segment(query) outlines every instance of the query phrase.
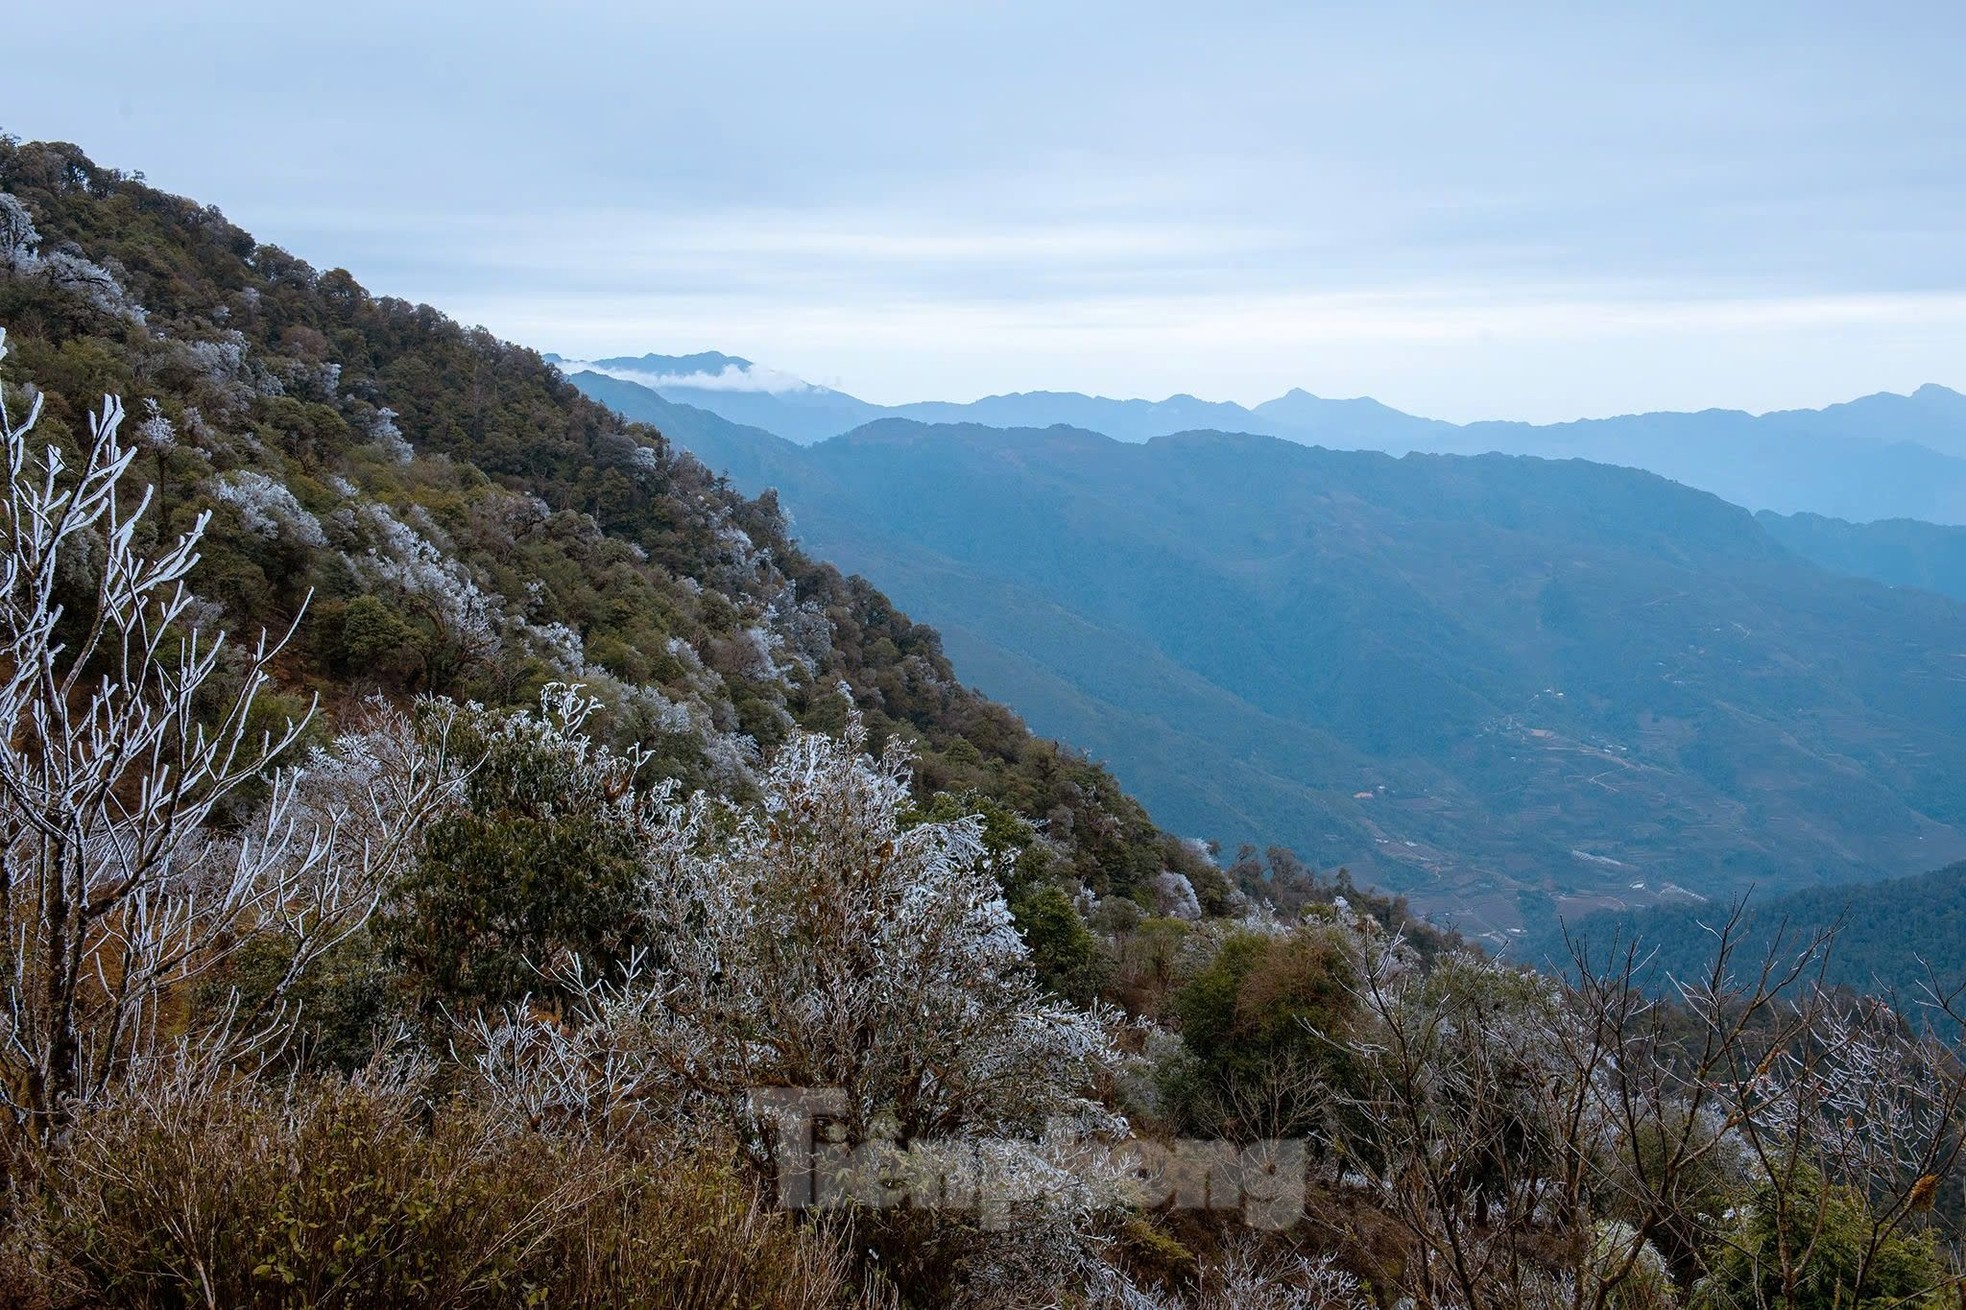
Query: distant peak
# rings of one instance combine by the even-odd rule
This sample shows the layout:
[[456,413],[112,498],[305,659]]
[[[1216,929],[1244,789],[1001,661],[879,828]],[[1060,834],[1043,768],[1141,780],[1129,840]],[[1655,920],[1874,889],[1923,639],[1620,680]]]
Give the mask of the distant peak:
[[753,362],[742,357],[731,356],[717,351],[707,351],[681,355],[668,355],[651,353],[638,357],[609,357],[592,362],[612,367],[637,368],[652,372],[671,373],[720,372],[728,368],[748,370],[754,367]]

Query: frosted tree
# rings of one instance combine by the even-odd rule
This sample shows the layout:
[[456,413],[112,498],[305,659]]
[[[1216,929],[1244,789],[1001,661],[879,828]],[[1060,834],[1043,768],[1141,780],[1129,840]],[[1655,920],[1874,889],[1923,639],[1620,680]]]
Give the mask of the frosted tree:
[[0,275],[37,278],[61,290],[81,297],[99,311],[142,323],[146,315],[110,270],[68,250],[41,253],[41,238],[25,205],[14,195],[0,191]]
[[[280,999],[306,963],[358,925],[373,906],[384,870],[445,785],[440,752],[393,750],[408,728],[383,716],[314,769],[273,767],[296,746],[302,722],[267,733],[255,727],[254,708],[284,641],[265,636],[222,667],[223,637],[200,632],[193,619],[201,610],[187,586],[207,519],[148,555],[136,544],[150,495],[129,498],[123,483],[137,449],[120,440],[121,403],[106,396],[76,466],[33,436],[39,401],[16,420],[0,399],[0,725],[0,1104],[15,1125],[38,1134],[168,1050],[191,1050],[218,1063],[276,1044],[283,1030]],[[247,944],[271,934],[282,939],[287,968],[268,1001],[274,1012],[222,1013],[205,1032],[187,1032],[182,988]]]
[[742,808],[701,793],[681,803],[660,792],[640,804],[649,915],[660,936],[621,978],[575,980],[578,1012],[566,1027],[515,1021],[486,1045],[510,1075],[524,1064],[563,1089],[556,1093],[534,1082],[524,1094],[534,1118],[554,1104],[722,1102],[739,1106],[757,1088],[837,1089],[856,1132],[875,1126],[903,1139],[1034,1128],[1052,1116],[1092,1111],[1082,1092],[1115,1058],[1098,1020],[1041,992],[994,877],[977,819],[913,823],[906,750],[895,743],[877,760],[866,755],[866,729],[855,715],[841,738],[796,734],[764,769],[759,806]]

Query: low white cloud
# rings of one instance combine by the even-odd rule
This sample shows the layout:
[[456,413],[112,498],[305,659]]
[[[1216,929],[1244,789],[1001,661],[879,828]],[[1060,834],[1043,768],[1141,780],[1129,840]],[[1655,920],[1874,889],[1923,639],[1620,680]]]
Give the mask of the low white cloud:
[[1881,390],[1908,392],[1927,381],[1960,387],[1959,359],[1966,358],[1966,293],[1701,296],[1699,289],[1597,285],[1496,286],[1490,284],[1337,295],[1280,290],[1264,295],[1057,296],[1024,301],[943,298],[633,294],[465,298],[463,312],[518,340],[562,342],[585,353],[605,354],[627,342],[708,341],[749,356],[773,358],[870,402],[895,403],[1045,389],[1155,398],[1176,391],[1253,405],[1297,386],[1325,396],[1367,395],[1411,413],[1459,421],[1498,418],[1550,422],[1660,409],[1738,408],[1751,411],[1818,406]]
[[563,372],[589,371],[657,390],[685,389],[736,392],[758,392],[774,394],[790,394],[814,390],[811,384],[791,374],[756,365],[745,368],[730,363],[718,372],[660,373],[609,366],[582,360],[570,360],[560,365]]

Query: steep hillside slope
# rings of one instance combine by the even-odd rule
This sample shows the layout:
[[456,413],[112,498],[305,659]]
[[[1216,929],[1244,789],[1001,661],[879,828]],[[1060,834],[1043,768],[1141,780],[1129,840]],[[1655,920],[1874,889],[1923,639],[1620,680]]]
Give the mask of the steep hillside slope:
[[1162,834],[1100,767],[1028,733],[1018,718],[959,683],[933,631],[909,621],[882,593],[795,547],[772,499],[748,500],[653,429],[628,423],[582,396],[534,353],[454,323],[432,308],[369,295],[344,271],[321,272],[229,224],[220,214],[95,165],[71,146],[0,143],[0,318],[10,350],[0,370],[13,393],[42,396],[44,433],[72,444],[102,394],[124,396],[145,448],[135,471],[155,488],[161,527],[179,531],[202,512],[215,515],[195,583],[222,627],[282,629],[305,611],[283,671],[293,700],[439,692],[499,704],[531,702],[549,679],[584,681],[610,704],[614,736],[653,749],[657,770],[691,784],[746,791],[755,759],[796,725],[830,727],[843,719],[845,683],[878,737],[901,732],[921,747],[921,789],[983,794],[1045,825],[1050,855],[1089,885],[1133,891],[1173,864],[1215,887],[1191,848]]
[[964,667],[1042,727],[1086,744],[1174,825],[1228,841],[1274,834],[1327,867],[1349,863],[1484,932],[1600,906],[1898,874],[1966,854],[1966,806],[1952,782],[1966,764],[1966,610],[1943,598],[1832,576],[1783,549],[1744,510],[1646,474],[1582,462],[1332,452],[1265,438],[1196,433],[1132,446],[1082,431],[928,427],[890,420],[805,449],[700,413],[669,413],[669,429],[748,489],[777,486],[803,540],[869,574],[937,624]]

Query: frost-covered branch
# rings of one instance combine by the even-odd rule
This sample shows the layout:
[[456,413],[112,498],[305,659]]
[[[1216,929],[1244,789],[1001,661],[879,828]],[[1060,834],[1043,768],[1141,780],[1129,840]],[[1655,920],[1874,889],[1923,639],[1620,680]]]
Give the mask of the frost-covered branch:
[[[367,915],[403,837],[444,790],[443,768],[401,757],[395,778],[372,777],[359,796],[333,795],[334,768],[275,768],[296,745],[306,718],[270,732],[257,728],[253,710],[288,636],[261,636],[227,672],[237,686],[219,685],[223,639],[198,629],[189,582],[208,517],[153,554],[135,544],[150,495],[130,499],[124,480],[137,449],[121,440],[122,405],[106,396],[77,466],[33,437],[38,404],[17,422],[0,417],[0,708],[0,1107],[31,1129],[47,1127],[170,1044],[184,1040],[181,988],[254,939],[273,933],[286,943],[289,969],[269,1000],[276,1006],[303,966]],[[260,1049],[279,1038],[281,1015],[228,1013],[202,1040]],[[244,808],[253,816],[222,831],[213,820]],[[375,722],[369,738],[387,738],[388,724]]]

